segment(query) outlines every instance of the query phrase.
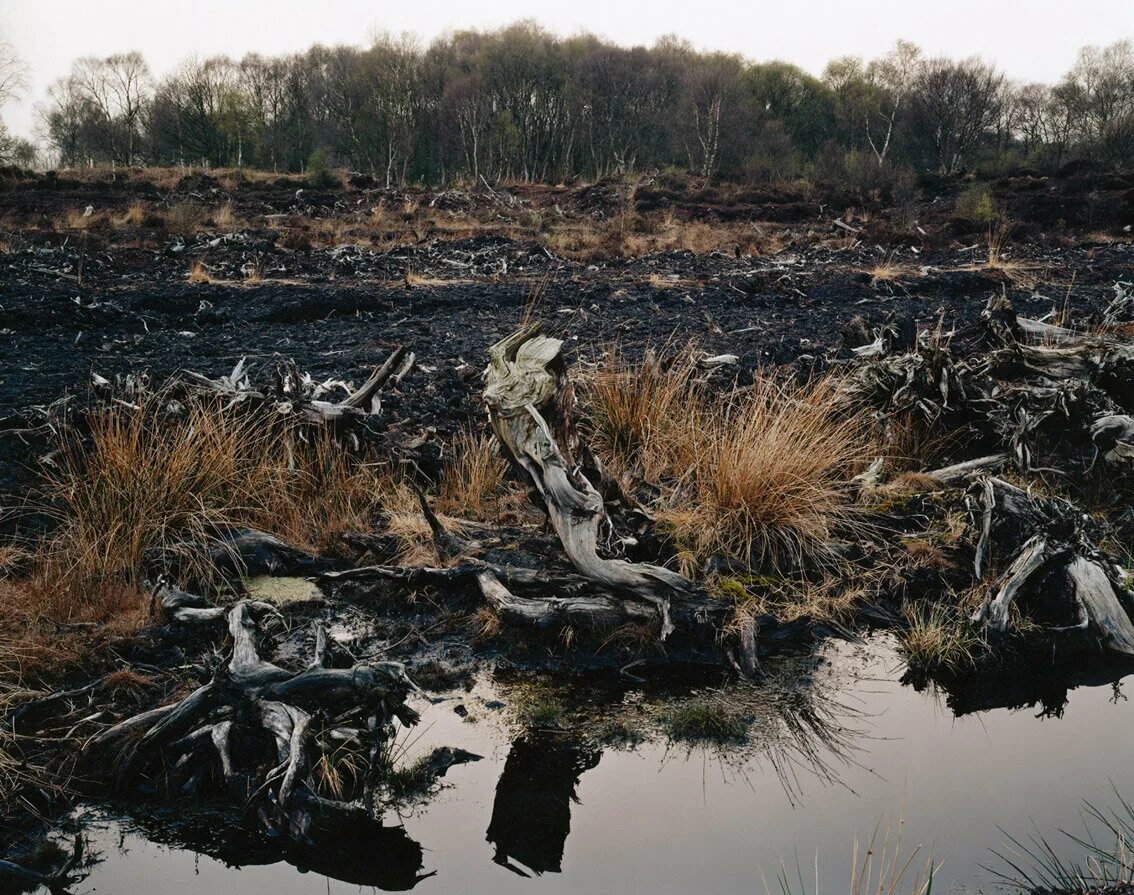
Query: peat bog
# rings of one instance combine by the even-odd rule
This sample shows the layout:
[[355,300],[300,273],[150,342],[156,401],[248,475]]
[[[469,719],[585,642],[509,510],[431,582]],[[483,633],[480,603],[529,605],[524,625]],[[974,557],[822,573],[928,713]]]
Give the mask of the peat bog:
[[1129,878],[1124,676],[1134,652],[1129,465],[1134,461],[1134,275],[1129,237],[1134,181],[1080,167],[1047,177],[1024,173],[986,183],[996,221],[966,219],[961,178],[925,178],[916,201],[822,193],[816,186],[706,189],[665,175],[579,186],[486,185],[467,191],[390,190],[344,176],[340,185],[233,173],[6,174],[0,199],[0,488],[5,496],[0,559],[0,777],[5,815],[0,885],[22,888],[165,888],[517,891],[534,885],[579,891],[926,891],[991,891],[1009,879],[1027,891],[1073,891]]

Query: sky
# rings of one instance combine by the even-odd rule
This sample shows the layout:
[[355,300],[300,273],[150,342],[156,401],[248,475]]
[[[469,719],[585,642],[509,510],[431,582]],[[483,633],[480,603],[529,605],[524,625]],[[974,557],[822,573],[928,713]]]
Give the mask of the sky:
[[35,109],[53,80],[66,74],[75,57],[140,49],[157,76],[168,72],[187,56],[225,54],[238,58],[249,51],[271,54],[302,50],[316,42],[364,44],[375,31],[412,32],[425,40],[461,28],[491,29],[527,17],[564,36],[585,30],[624,45],[650,44],[661,35],[678,34],[699,48],[738,52],[753,60],[784,59],[818,75],[829,59],[848,54],[870,57],[883,54],[899,37],[916,42],[931,55],[984,56],[1016,80],[1054,82],[1072,65],[1079,47],[1134,37],[1134,0],[773,0],[559,0],[553,3],[521,0],[153,0],[0,0],[0,31],[28,65],[28,89],[23,97],[3,110],[3,119],[18,136],[33,136]]

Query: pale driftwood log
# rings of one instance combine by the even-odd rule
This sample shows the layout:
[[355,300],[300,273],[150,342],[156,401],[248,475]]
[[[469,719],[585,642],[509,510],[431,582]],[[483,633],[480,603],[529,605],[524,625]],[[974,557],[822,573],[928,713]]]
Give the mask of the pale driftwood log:
[[1134,462],[1134,417],[1125,414],[1114,413],[1097,415],[1091,426],[1091,438],[1097,452],[1108,465],[1119,468],[1128,467]]
[[1039,342],[1045,342],[1055,345],[1072,343],[1081,340],[1082,336],[1067,328],[1028,318],[1017,317],[1017,322],[1022,333],[1031,340]]
[[570,417],[573,394],[567,381],[561,340],[543,336],[537,323],[523,328],[493,345],[489,350],[490,363],[486,371],[484,394],[493,430],[507,454],[536,487],[567,555],[578,571],[597,586],[629,600],[643,601],[654,607],[662,638],[672,632],[671,599],[693,596],[698,590],[688,579],[662,566],[603,558],[598,553],[599,530],[606,520],[603,497],[565,454],[563,446],[572,442]]
[[982,529],[977,551],[976,570],[978,578],[993,544],[998,542],[1014,558],[990,590],[984,602],[973,615],[971,620],[998,634],[1009,630],[1012,606],[1020,606],[1025,612],[1027,599],[1044,587],[1047,600],[1065,600],[1068,624],[1051,628],[1052,633],[1074,629],[1095,633],[1103,645],[1113,652],[1134,658],[1134,626],[1130,614],[1134,599],[1121,580],[1116,567],[1093,545],[1081,527],[1082,514],[1072,506],[1055,500],[1039,501],[1025,491],[992,476],[981,483]]
[[201,596],[181,590],[171,585],[165,577],[161,575],[151,592],[151,611],[160,606],[162,616],[170,622],[186,625],[210,625],[218,622],[225,618],[228,610],[223,607],[212,605]]
[[[255,780],[253,789],[267,797],[260,813],[272,827],[300,833],[307,827],[306,806],[319,803],[310,775],[317,743],[313,730],[315,715],[332,720],[330,729],[355,742],[387,741],[392,735],[394,719],[411,726],[419,716],[405,704],[406,697],[415,687],[399,662],[362,663],[346,669],[326,668],[327,642],[321,627],[316,628],[313,661],[300,672],[289,671],[261,658],[257,645],[259,630],[255,614],[273,610],[263,605],[241,600],[225,614],[234,648],[230,659],[211,680],[180,701],[127,718],[88,741],[85,752],[101,755],[116,749],[126,757],[120,769],[120,782],[132,779],[135,773],[181,773],[206,750],[216,755],[226,780],[257,771],[237,747],[258,731],[274,742],[278,766],[263,781]],[[174,606],[174,619],[186,609],[199,610],[182,618],[186,624],[199,624],[206,608],[165,584],[163,593]],[[199,771],[189,778],[195,786],[200,776]]]
[[1002,466],[1008,462],[1009,456],[1005,453],[997,453],[955,464],[924,473],[927,476],[944,484],[954,484],[964,480],[975,474],[987,473]]
[[411,587],[464,587],[476,589],[506,624],[540,630],[554,630],[567,626],[613,629],[625,624],[656,625],[659,617],[653,604],[622,598],[596,589],[594,583],[581,576],[557,575],[511,566],[502,566],[469,559],[450,567],[369,566],[340,572],[328,572],[319,577],[325,583],[389,581]]
[[232,405],[250,400],[267,405],[280,414],[292,415],[309,424],[329,425],[344,420],[377,415],[381,408],[379,393],[388,381],[400,382],[413,366],[414,356],[399,345],[382,364],[377,367],[363,384],[349,393],[340,402],[324,400],[322,396],[334,387],[347,388],[338,380],[316,385],[309,376],[301,374],[292,359],[281,359],[276,365],[274,383],[270,386],[253,386],[250,377],[251,368],[242,357],[229,375],[213,378],[189,370],[185,375],[187,380],[194,388],[227,398]]

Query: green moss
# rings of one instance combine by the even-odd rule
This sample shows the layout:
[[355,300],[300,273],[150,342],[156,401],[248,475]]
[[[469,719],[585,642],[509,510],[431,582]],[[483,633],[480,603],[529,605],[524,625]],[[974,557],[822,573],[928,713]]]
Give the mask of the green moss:
[[738,743],[747,739],[749,722],[740,711],[719,697],[700,697],[671,707],[662,716],[663,724],[671,739],[692,742],[705,741],[719,743]]
[[531,727],[549,727],[556,726],[561,719],[565,710],[563,704],[553,697],[545,695],[539,695],[534,697],[522,706],[520,712],[522,720]]
[[743,603],[750,599],[750,594],[743,584],[737,578],[731,577],[721,577],[716,584],[717,595],[724,599],[730,600],[735,603]]

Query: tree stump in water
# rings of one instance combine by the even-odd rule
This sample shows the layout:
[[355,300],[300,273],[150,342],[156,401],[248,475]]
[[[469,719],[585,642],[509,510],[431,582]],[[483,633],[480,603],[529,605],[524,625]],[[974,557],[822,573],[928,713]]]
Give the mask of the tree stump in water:
[[543,335],[538,324],[526,326],[490,347],[484,394],[492,429],[509,459],[519,468],[537,491],[568,558],[581,576],[626,605],[627,614],[640,614],[632,606],[650,605],[656,614],[659,632],[663,639],[674,631],[675,619],[690,626],[703,625],[719,614],[704,591],[685,577],[662,566],[603,557],[598,553],[599,532],[607,522],[604,501],[596,485],[585,475],[578,457],[585,449],[580,445],[572,417],[574,394],[567,377],[562,341]]

